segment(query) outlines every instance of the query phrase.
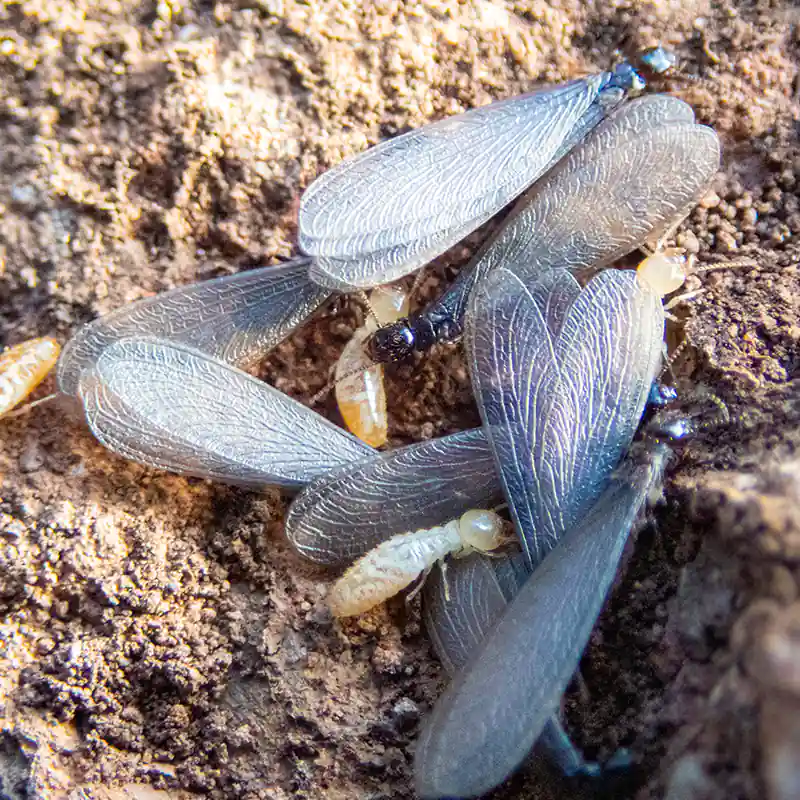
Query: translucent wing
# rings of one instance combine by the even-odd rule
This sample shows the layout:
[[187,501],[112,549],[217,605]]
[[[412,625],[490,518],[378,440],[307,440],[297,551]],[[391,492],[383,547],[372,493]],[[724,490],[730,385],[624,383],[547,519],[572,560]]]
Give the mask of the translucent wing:
[[333,469],[375,451],[316,413],[273,388],[235,368],[183,345],[144,339],[124,339],[103,349],[93,368],[84,372],[81,382],[81,394],[90,428],[101,443],[123,456],[157,468],[249,486],[277,485],[290,488],[301,486]]
[[706,191],[720,164],[720,143],[713,130],[695,123],[692,109],[679,99],[664,95],[651,95],[624,104],[599,126],[555,168],[520,199],[506,222],[436,304],[453,318],[461,320],[473,287],[490,271],[501,264],[522,276],[553,268],[594,266],[600,267],[613,262],[646,241],[653,243],[668,229],[682,219]]
[[424,727],[416,750],[415,775],[417,792],[422,798],[476,797],[502,782],[524,759],[552,715],[576,667],[612,583],[629,530],[655,476],[655,466],[649,463],[629,465],[613,480],[589,514],[553,549],[518,593],[504,614],[493,624],[479,651],[465,666],[442,697]]
[[516,571],[511,558],[492,559],[479,555],[473,555],[467,558],[449,560],[445,578],[438,568],[426,580],[424,591],[423,614],[427,630],[440,661],[452,675],[461,669],[474,654],[529,575],[523,564]]
[[[507,269],[499,268],[490,273],[474,294],[468,332],[471,375],[482,417],[529,565],[535,566],[597,498],[609,476],[632,441],[661,358],[665,315],[659,297],[639,285],[635,272],[610,270],[598,274],[580,293],[569,272],[555,270],[526,283]],[[570,300],[566,308],[562,296]]]
[[302,258],[280,266],[266,267],[181,287],[125,306],[83,327],[66,346],[58,365],[58,384],[63,393],[75,395],[78,391],[81,372],[94,364],[105,346],[126,337],[152,337],[183,343],[228,363],[244,368],[255,362],[290,333],[325,300],[329,293],[312,283],[308,276],[309,258]]
[[429,527],[458,516],[471,508],[484,506],[500,496],[501,490],[492,455],[482,429],[475,429],[366,457],[335,470],[312,483],[294,500],[286,520],[286,534],[292,544],[301,554],[315,562],[332,565],[349,563],[383,541],[398,533]]
[[428,125],[380,144],[321,175],[303,194],[299,220],[300,247],[315,258],[311,274],[314,280],[334,290],[370,286],[395,280],[451,246],[510,202],[580,140],[623,96],[611,73],[602,73],[558,87],[506,100]]
[[[436,569],[426,581],[424,591],[423,614],[427,630],[442,663],[451,675],[463,668],[477,652],[513,598],[530,575],[521,557],[492,559],[475,554],[466,558],[449,560],[445,579],[442,569]],[[567,775],[598,773],[597,765],[587,762],[566,733],[556,713],[545,725],[535,745]],[[498,731],[499,738],[503,739],[503,731]],[[505,745],[503,740],[496,745]]]

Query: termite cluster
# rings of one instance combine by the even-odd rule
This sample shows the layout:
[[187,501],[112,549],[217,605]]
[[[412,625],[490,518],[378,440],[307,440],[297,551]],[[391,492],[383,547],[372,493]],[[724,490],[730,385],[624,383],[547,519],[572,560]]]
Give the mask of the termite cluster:
[[[712,130],[695,122],[691,107],[671,96],[639,94],[645,82],[631,65],[483,107],[392,138],[321,175],[303,194],[299,217],[299,256],[295,260],[177,289],[122,308],[78,330],[57,361],[58,391],[80,401],[92,432],[109,449],[149,466],[252,488],[275,485],[297,492],[286,520],[286,536],[300,555],[317,563],[348,568],[328,594],[337,616],[361,613],[430,572],[423,591],[423,613],[436,649],[454,679],[423,727],[416,752],[415,787],[422,798],[479,796],[505,780],[539,739],[567,773],[598,774],[601,767],[585,762],[560,728],[559,704],[611,586],[628,532],[669,459],[669,442],[689,432],[691,424],[664,426],[657,410],[637,435],[647,405],[657,405],[664,356],[665,298],[684,282],[683,260],[658,246],[705,193],[720,163],[719,140]],[[376,450],[386,444],[386,403],[380,365],[442,342],[463,340],[482,427],[400,448]],[[335,293],[372,290],[372,313],[347,347],[335,372],[337,401],[351,433],[245,372]],[[413,316],[397,288],[381,288],[415,271],[514,202],[515,206],[442,297]],[[8,411],[37,385],[59,354],[52,340],[39,340],[6,352],[0,360],[0,414]],[[639,247],[651,253],[637,270],[605,269]],[[572,273],[589,271],[594,275],[582,286]],[[510,522],[494,512],[507,504]]]

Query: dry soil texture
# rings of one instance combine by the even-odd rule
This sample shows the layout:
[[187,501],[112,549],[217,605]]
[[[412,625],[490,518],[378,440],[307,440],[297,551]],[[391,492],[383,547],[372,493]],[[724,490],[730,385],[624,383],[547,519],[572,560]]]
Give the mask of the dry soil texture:
[[[570,727],[586,750],[601,757],[626,744],[640,764],[611,795],[618,798],[797,798],[800,794],[800,406],[797,387],[800,226],[798,114],[799,17],[789,2],[436,2],[133,0],[28,0],[2,3],[0,30],[0,344],[51,333],[65,341],[78,325],[142,296],[292,255],[298,197],[317,173],[383,138],[444,115],[608,66],[618,57],[660,42],[677,50],[691,79],[666,84],[720,133],[726,156],[714,189],[676,235],[705,265],[729,258],[749,265],[702,274],[704,289],[674,334],[689,341],[680,365],[682,385],[707,385],[728,403],[735,420],[683,447],[671,469],[663,505],[637,539],[583,664],[584,686],[565,701]],[[0,424],[0,785],[3,798],[343,798],[411,798],[410,768],[418,721],[441,691],[445,680],[421,629],[417,610],[398,601],[357,621],[332,625],[316,609],[330,575],[299,563],[281,536],[286,501],[274,492],[255,495],[146,470],[108,454],[64,406],[52,405]],[[454,347],[394,373],[391,385],[394,445],[447,432],[476,423],[462,354]],[[282,389],[304,400],[319,389],[360,314],[355,302],[328,308],[269,357],[262,374]],[[591,798],[595,788],[571,785],[540,767],[514,778],[497,798]],[[429,295],[464,262],[465,246],[437,261],[422,292]]]

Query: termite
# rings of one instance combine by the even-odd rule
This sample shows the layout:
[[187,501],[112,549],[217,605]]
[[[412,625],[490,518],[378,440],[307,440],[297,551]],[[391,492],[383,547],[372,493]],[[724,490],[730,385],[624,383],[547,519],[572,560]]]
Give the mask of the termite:
[[379,545],[352,565],[332,587],[327,597],[327,603],[335,617],[344,617],[364,613],[398,593],[422,575],[426,575],[437,562],[442,562],[449,556],[460,558],[474,552],[488,553],[501,546],[507,539],[504,534],[505,523],[494,511],[474,509],[440,526],[397,535]]
[[[571,527],[530,576],[521,563],[512,571],[507,563],[453,563],[446,595],[440,582],[431,581],[424,597],[426,621],[438,650],[456,657],[461,668],[423,727],[415,756],[415,787],[420,798],[478,797],[496,786],[517,768],[538,741],[567,775],[600,776],[602,767],[586,760],[565,735],[559,720],[559,702],[575,671],[611,585],[629,532],[654,485],[658,484],[668,457],[668,447],[658,440],[635,447],[611,477],[595,505]],[[627,761],[623,752],[610,764],[605,769]],[[459,573],[468,572],[468,585]],[[487,607],[487,598],[494,598],[494,604]],[[503,565],[505,574],[495,574]]]
[[644,242],[652,247],[689,212],[707,189],[720,163],[719,139],[710,128],[696,124],[691,107],[674,97],[653,94],[627,103],[613,113],[547,175],[520,198],[498,231],[488,240],[442,296],[421,311],[377,331],[367,344],[371,359],[380,362],[400,360],[435,343],[456,341],[463,335],[465,316],[473,289],[495,267],[510,258],[516,262],[518,273],[526,269],[538,271],[592,264],[596,269],[612,263]]
[[55,365],[61,350],[59,343],[51,337],[42,337],[23,342],[0,353],[0,417],[5,416],[30,395],[46,377]]
[[380,325],[390,324],[408,313],[408,294],[398,286],[377,287],[369,296],[370,311],[363,325],[356,330],[345,347],[337,363],[334,376],[336,400],[345,425],[353,434],[373,447],[380,447],[386,444],[388,436],[388,415],[382,365],[374,363],[365,350],[365,342]]
[[[648,256],[637,272],[608,270],[596,274],[582,290],[566,269],[542,275],[513,259],[492,271],[474,291],[467,330],[470,369],[481,415],[523,551],[523,571],[530,573],[507,609],[499,615],[475,653],[440,700],[421,734],[415,761],[416,789],[422,798],[477,797],[500,783],[514,770],[552,720],[614,578],[623,547],[636,515],[665,467],[669,451],[660,428],[645,446],[630,447],[662,359],[665,314],[661,292],[678,290],[683,280],[673,253]],[[455,610],[444,607],[434,614],[432,625],[439,639]]]

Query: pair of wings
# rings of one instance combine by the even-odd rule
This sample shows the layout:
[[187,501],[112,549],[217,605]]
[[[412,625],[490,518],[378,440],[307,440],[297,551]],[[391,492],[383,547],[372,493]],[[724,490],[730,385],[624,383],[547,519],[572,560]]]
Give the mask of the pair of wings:
[[[300,223],[301,246],[314,255],[277,269],[263,269],[199,284],[135,303],[83,328],[67,346],[58,366],[60,391],[83,399],[91,429],[106,446],[145,464],[250,486],[268,482],[288,487],[304,484],[333,464],[351,460],[357,447],[290,401],[277,398],[266,387],[259,392],[244,374],[225,367],[247,367],[294,329],[328,297],[331,288],[377,285],[409,272],[463,237],[516,196],[575,145],[624,95],[607,91],[612,74],[603,73],[562,86],[509,100],[436,123],[390,141],[323,175],[304,195]],[[310,421],[299,429],[310,433],[329,457],[321,459],[319,470],[309,465],[321,453],[302,432],[293,443],[286,429],[302,418]],[[198,419],[211,426],[203,435],[169,408],[185,411],[203,404]],[[327,257],[356,268],[358,278],[349,279],[347,272],[326,279]],[[227,392],[228,407],[211,385],[211,374]],[[270,430],[251,424],[266,415],[274,417]],[[276,455],[258,458],[259,447]],[[449,208],[439,203],[440,196],[450,198]],[[147,359],[153,363],[152,379],[147,372]]]
[[427,720],[419,739],[415,759],[415,784],[421,798],[476,797],[494,788],[516,769],[540,737],[567,773],[583,767],[581,756],[564,737],[556,718],[560,699],[576,668],[611,586],[630,529],[653,484],[659,480],[665,461],[665,449],[635,449],[616,472],[602,495],[580,524],[572,528],[529,578],[522,560],[497,564],[479,555],[449,564],[446,593],[442,578],[433,579],[424,592],[426,624],[444,664],[458,673]]
[[302,250],[314,257],[311,279],[331,289],[343,291],[394,281],[419,267],[468,235],[518,196],[570,150],[624,98],[624,93],[612,88],[613,74],[604,72],[580,80],[491,104],[426,126],[384,142],[322,174],[302,195],[299,219],[299,243]]
[[[371,452],[354,444],[345,433],[319,422],[313,414],[287,398],[276,397],[269,387],[258,388],[236,368],[250,365],[285,336],[323,302],[329,293],[309,279],[310,258],[279,267],[264,268],[183,288],[127,306],[82,329],[65,349],[57,370],[61,391],[90,398],[86,405],[89,425],[108,447],[148,465],[245,485],[272,484],[295,487],[323,474],[333,464],[346,464]],[[473,136],[477,161],[485,157],[498,118],[504,143],[524,141],[514,137],[515,124],[525,129],[525,152],[538,152],[531,143],[538,136],[548,144],[530,163],[526,181],[575,144],[568,132],[586,131],[596,120],[604,76],[597,76],[549,91],[507,102],[443,122],[414,133],[434,146],[456,147],[453,155],[463,157],[463,143]],[[540,227],[549,239],[573,230],[573,212],[544,219]],[[665,208],[659,201],[641,225],[644,232],[663,228],[680,203]],[[686,153],[686,142],[675,137],[654,153],[657,162]],[[445,163],[419,146],[415,157],[444,171]],[[372,150],[355,161],[354,172],[371,173]],[[612,130],[625,130],[629,117],[621,114],[608,122]],[[149,380],[146,360],[151,359],[161,377]],[[663,190],[649,186],[641,208]],[[575,263],[581,257],[563,248],[564,263]],[[193,411],[184,422],[170,407]],[[207,430],[201,437],[191,419],[201,419]],[[423,520],[435,517],[422,502],[419,507]],[[325,455],[317,470],[309,467],[322,449]],[[689,185],[684,192],[684,203],[689,203],[696,193]],[[410,173],[392,173],[401,188]],[[132,366],[129,380],[115,362]],[[536,197],[545,196],[551,191],[545,181]],[[226,386],[224,402],[213,385]],[[373,282],[380,282],[384,276],[380,271],[371,273]],[[383,197],[397,199],[402,194],[391,190]],[[272,428],[268,432],[260,422],[271,418]],[[355,231],[360,228],[357,216],[350,221]],[[582,167],[579,158],[566,172]],[[585,234],[589,242],[601,232]],[[528,103],[527,117],[519,110]]]
[[[582,267],[606,264],[646,241],[655,240],[689,210],[706,189],[719,164],[719,143],[713,131],[695,123],[690,107],[675,98],[655,95],[625,104],[522,199],[504,226],[476,257],[472,271],[485,278],[501,265],[508,271],[499,280],[508,288],[510,303],[520,294],[515,280],[528,282],[558,269],[563,284],[552,295],[550,317],[542,318],[535,300],[516,309],[531,348],[551,342],[559,304],[562,313],[574,300],[579,287],[561,267]],[[302,554],[322,564],[345,564],[394,534],[442,522],[474,507],[493,502],[500,493],[500,483],[483,429],[410,446],[340,468],[306,489],[293,503],[286,526],[288,536]],[[580,309],[562,336],[562,355],[593,330],[603,332],[609,302],[615,309],[618,335],[597,333],[603,340],[604,353],[590,346],[570,365],[550,367],[550,405],[558,405],[557,392],[563,390],[576,414],[592,407],[577,397],[615,376],[628,400],[621,406],[600,411],[605,418],[595,420],[597,434],[615,418],[628,420],[617,427],[617,443],[628,440],[637,421],[642,371],[624,374],[627,354],[636,360],[635,348],[651,353],[655,335],[648,309],[618,306],[621,284],[633,277],[613,278],[601,293],[580,300]],[[564,496],[563,481],[568,475],[567,459],[576,459],[578,443],[588,431],[580,417],[568,418],[569,409],[562,409],[555,423],[574,442],[560,455],[548,443],[560,435],[552,427],[536,440],[541,442],[540,462],[558,454],[545,508],[553,508]],[[499,367],[486,362],[492,353],[513,373],[515,365],[532,363],[518,343],[505,343],[493,333],[503,322],[499,306],[494,317],[472,325],[475,336],[483,338],[473,376]],[[518,406],[508,414],[532,415],[533,376],[518,372],[516,395],[506,394],[502,402]],[[532,563],[554,542],[553,522],[525,539]],[[619,454],[618,443],[595,454],[606,466]],[[533,440],[518,447],[529,453]],[[638,318],[651,321],[640,331]],[[535,310],[537,328],[529,328]],[[490,395],[485,403],[497,405]]]

